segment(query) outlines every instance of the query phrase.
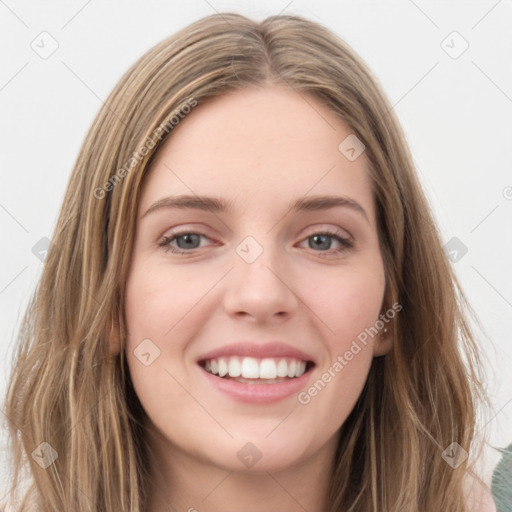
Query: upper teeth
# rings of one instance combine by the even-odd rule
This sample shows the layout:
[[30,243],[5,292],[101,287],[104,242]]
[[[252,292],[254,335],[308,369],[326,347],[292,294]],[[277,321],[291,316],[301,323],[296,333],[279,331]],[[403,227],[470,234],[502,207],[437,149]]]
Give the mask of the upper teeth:
[[221,357],[205,361],[204,367],[208,372],[223,377],[227,375],[231,377],[240,377],[254,379],[274,379],[278,377],[299,377],[305,372],[306,366],[306,361],[289,358],[280,358],[276,359],[272,358],[258,359],[251,357],[245,357],[231,356],[229,357]]

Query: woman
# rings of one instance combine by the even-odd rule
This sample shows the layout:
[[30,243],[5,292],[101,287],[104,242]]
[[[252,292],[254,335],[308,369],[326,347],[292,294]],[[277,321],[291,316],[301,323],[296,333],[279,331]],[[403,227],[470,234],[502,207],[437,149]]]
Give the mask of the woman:
[[296,16],[275,16],[258,23],[239,15],[226,13],[201,19],[151,49],[126,73],[100,111],[84,143],[72,175],[38,290],[26,314],[6,403],[16,470],[27,460],[34,484],[27,496],[35,510],[124,511],[205,510],[434,511],[494,510],[487,494],[478,495],[474,467],[482,445],[475,433],[478,401],[484,398],[478,352],[464,313],[462,292],[443,252],[433,218],[413,168],[406,142],[392,109],[362,60],[342,41],[319,25]]

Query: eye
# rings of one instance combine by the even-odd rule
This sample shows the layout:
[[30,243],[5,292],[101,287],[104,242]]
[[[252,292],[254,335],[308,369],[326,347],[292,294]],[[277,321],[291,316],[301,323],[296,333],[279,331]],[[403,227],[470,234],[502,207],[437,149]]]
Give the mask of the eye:
[[[322,252],[331,253],[340,253],[348,250],[353,247],[353,242],[348,238],[335,231],[326,230],[321,232],[315,233],[307,237],[304,241],[310,241],[308,244],[309,248],[314,249],[318,249]],[[337,248],[331,249],[333,240],[339,245]]]
[[[335,231],[325,230],[321,232],[314,233],[306,238],[304,241],[311,241],[308,245],[310,249],[315,249],[315,252],[331,254],[336,254],[348,250],[353,247],[353,242],[348,238]],[[164,248],[165,251],[180,254],[190,253],[197,249],[200,249],[201,237],[210,240],[204,233],[184,231],[165,236],[161,239],[158,245]],[[337,248],[332,249],[333,240],[338,244]]]
[[[165,251],[182,254],[192,251],[199,248],[201,237],[208,238],[207,236],[202,233],[196,232],[180,232],[168,236],[164,236],[159,243],[159,246],[163,247]],[[177,243],[178,247],[171,245],[173,242]]]

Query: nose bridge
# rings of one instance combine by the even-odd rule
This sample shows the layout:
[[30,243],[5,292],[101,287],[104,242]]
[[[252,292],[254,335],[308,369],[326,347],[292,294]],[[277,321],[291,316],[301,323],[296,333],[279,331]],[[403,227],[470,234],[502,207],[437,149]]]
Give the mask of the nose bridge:
[[[254,236],[250,235],[244,238],[237,246],[235,250],[238,255],[244,263],[245,262],[248,266],[257,263],[256,266],[260,266],[264,264],[275,250],[275,246],[274,248],[269,241],[271,237],[267,235],[263,240],[261,235],[258,235],[259,240],[262,240],[261,244]],[[266,251],[264,245],[264,243],[266,247]]]
[[236,254],[235,267],[232,275],[230,284],[224,298],[224,307],[228,313],[245,313],[252,316],[261,318],[286,313],[291,313],[297,308],[297,299],[288,282],[290,277],[280,251],[284,250],[282,249],[271,234],[247,235],[237,246],[235,250]]
[[279,273],[281,267],[280,263],[283,259],[281,252],[283,249],[274,238],[271,234],[260,234],[255,236],[251,235],[247,236],[240,242],[236,248],[237,257],[236,266],[241,268],[241,274],[245,280],[252,279],[267,285],[276,278],[275,273]]

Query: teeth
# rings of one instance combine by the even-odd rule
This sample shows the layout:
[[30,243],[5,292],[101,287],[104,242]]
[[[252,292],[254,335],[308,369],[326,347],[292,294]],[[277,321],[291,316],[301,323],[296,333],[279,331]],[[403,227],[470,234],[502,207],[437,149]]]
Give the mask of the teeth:
[[272,359],[263,359],[260,364],[259,371],[259,378],[268,379],[275,379],[277,375],[277,367],[275,361]]
[[284,359],[281,359],[278,364],[276,369],[277,377],[287,377],[288,375],[288,365]]
[[291,361],[288,366],[288,370],[287,373],[288,377],[292,378],[295,377],[296,373],[297,366],[296,361]]
[[249,357],[242,358],[241,371],[241,376],[244,378],[253,378],[255,379],[260,377],[259,372],[259,367],[257,359]]
[[244,357],[233,356],[229,357],[220,357],[206,361],[203,368],[210,373],[224,377],[228,376],[233,378],[250,379],[266,379],[270,381],[275,379],[284,377],[293,378],[299,377],[305,373],[306,367],[306,362],[300,360],[288,358],[272,358],[258,359],[251,357]]
[[232,377],[240,377],[241,373],[241,366],[240,361],[236,358],[233,357],[229,359],[229,366],[228,364],[229,372],[229,376]]
[[224,377],[228,372],[228,367],[226,361],[223,359],[219,359],[218,364],[218,368],[219,372],[218,372],[220,377]]

